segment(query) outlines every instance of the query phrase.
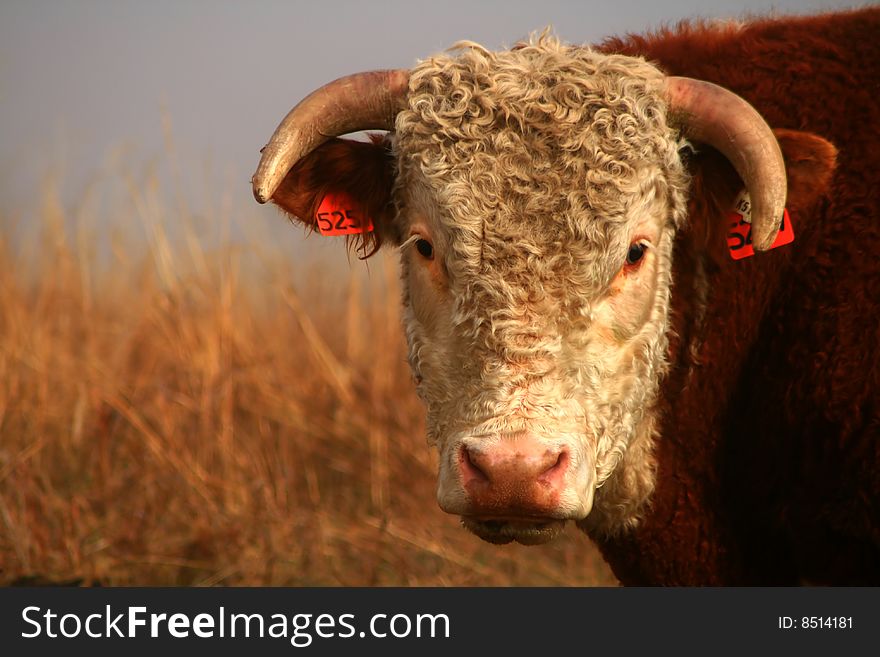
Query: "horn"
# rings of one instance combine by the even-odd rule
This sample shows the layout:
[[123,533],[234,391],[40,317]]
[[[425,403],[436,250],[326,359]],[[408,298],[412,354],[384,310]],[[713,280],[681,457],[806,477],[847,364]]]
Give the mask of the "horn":
[[403,108],[408,85],[409,70],[385,70],[359,73],[340,78],[316,90],[294,107],[281,122],[268,143],[262,150],[262,157],[252,180],[254,196],[259,203],[264,203],[270,199],[290,169],[302,158],[332,137],[364,129],[393,129],[396,114]]
[[719,150],[733,165],[745,184],[751,199],[752,241],[755,250],[767,250],[773,242],[779,230],[786,199],[787,187],[784,160],[778,143],[770,128],[760,115],[747,101],[730,91],[709,82],[683,77],[666,77],[665,92],[673,117],[679,113],[683,133],[691,140],[708,144]]

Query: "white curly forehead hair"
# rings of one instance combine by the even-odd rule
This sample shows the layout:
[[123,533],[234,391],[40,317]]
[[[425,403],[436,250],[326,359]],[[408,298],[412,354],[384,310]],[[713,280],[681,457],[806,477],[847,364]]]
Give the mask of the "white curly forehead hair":
[[437,203],[445,204],[454,214],[448,226],[463,229],[456,244],[472,244],[473,221],[504,229],[513,219],[541,216],[570,236],[603,242],[614,224],[624,223],[634,204],[638,204],[649,189],[671,200],[672,219],[678,223],[684,215],[683,191],[687,183],[678,153],[682,144],[676,132],[667,126],[662,72],[640,58],[598,53],[588,48],[565,45],[545,33],[508,51],[492,52],[468,41],[457,44],[450,53],[424,60],[410,73],[408,108],[398,114],[396,125],[400,171],[407,174],[400,182],[426,185]]
[[[440,502],[448,511],[461,512],[470,506],[460,465],[463,448],[477,471],[484,446],[528,435],[567,455],[563,501],[579,516],[589,511],[595,487],[604,485],[633,440],[640,439],[636,467],[614,496],[615,525],[628,520],[650,492],[653,468],[650,456],[651,406],[665,363],[670,254],[673,231],[684,220],[687,179],[678,154],[681,139],[667,124],[661,72],[643,60],[568,46],[545,35],[505,52],[491,52],[473,43],[460,43],[453,52],[423,61],[411,73],[407,108],[398,114],[396,125],[399,221],[403,228],[404,306],[411,364],[428,410],[429,436],[441,449]],[[431,243],[431,261],[411,248],[420,240]],[[625,511],[618,506],[621,496],[629,501]]]

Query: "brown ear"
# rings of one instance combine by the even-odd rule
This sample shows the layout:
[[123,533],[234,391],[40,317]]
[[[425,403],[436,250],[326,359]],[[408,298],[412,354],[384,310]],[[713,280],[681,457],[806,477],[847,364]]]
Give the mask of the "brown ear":
[[[742,187],[739,177],[726,159],[713,149],[707,148],[690,157],[690,167],[693,174],[689,213],[692,220],[691,229],[698,235],[704,246],[719,243],[726,243],[727,223],[725,219]],[[802,217],[827,193],[836,167],[837,148],[823,138],[812,133],[774,128],[773,132],[782,150],[787,176],[787,197],[786,206],[792,214]]]
[[374,254],[384,241],[397,241],[392,225],[393,213],[391,194],[394,177],[394,165],[390,147],[390,141],[386,135],[370,135],[370,142],[365,142],[336,138],[330,140],[300,160],[288,173],[272,197],[272,201],[292,217],[313,230],[318,228],[316,214],[326,195],[344,193],[355,203],[362,216],[370,218],[374,227],[372,231],[346,236],[364,258]]
[[788,207],[806,210],[827,193],[836,165],[837,148],[825,139],[812,133],[777,128],[774,133],[783,153],[788,181]]

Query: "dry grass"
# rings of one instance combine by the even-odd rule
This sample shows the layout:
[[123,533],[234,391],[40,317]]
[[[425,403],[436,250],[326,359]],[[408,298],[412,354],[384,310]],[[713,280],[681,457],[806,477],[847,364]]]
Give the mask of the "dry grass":
[[434,502],[435,457],[424,441],[423,411],[415,396],[404,357],[394,263],[379,256],[371,260],[369,277],[355,260],[351,273],[298,266],[283,255],[233,244],[209,248],[187,230],[171,240],[161,226],[185,210],[157,206],[133,187],[129,190],[138,221],[148,227],[150,248],[142,252],[116,241],[105,255],[84,229],[64,238],[71,212],[48,196],[43,216],[43,238],[26,249],[8,237],[13,221],[0,215],[0,583],[35,574],[50,579],[84,578],[110,585],[585,585],[616,583],[593,546],[572,528],[556,543],[542,547],[488,546],[465,531]]

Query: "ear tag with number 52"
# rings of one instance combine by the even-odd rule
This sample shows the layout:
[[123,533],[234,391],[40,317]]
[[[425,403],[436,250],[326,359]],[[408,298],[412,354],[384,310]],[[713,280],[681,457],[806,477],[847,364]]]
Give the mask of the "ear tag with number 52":
[[[728,247],[731,257],[736,260],[752,256],[755,252],[751,240],[751,206],[750,197],[744,189],[737,198],[734,208],[728,215]],[[791,243],[794,239],[794,233],[792,223],[787,209],[784,209],[779,233],[769,249],[773,249]]]
[[325,195],[316,212],[315,218],[320,234],[327,236],[335,236],[368,232],[374,229],[373,222],[351,198],[344,192],[330,192]]

